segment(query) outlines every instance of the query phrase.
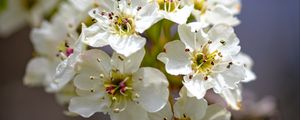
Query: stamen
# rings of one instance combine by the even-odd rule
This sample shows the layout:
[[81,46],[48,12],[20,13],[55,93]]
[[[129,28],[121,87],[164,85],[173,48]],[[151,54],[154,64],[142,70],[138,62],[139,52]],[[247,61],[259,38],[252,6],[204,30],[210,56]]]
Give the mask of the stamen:
[[67,58],[68,57],[72,54],[74,53],[74,49],[72,48],[67,48],[66,53]]
[[97,60],[100,64],[101,60],[100,57],[99,59],[98,57]]

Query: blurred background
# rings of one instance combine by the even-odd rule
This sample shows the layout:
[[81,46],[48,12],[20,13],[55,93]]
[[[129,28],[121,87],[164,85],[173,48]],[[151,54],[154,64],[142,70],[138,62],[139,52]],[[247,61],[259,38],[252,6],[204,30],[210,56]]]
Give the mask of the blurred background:
[[[299,63],[299,22],[299,0],[242,0],[242,12],[239,17],[243,23],[235,29],[241,41],[242,51],[250,55],[255,60],[254,70],[257,75],[257,80],[251,83],[245,84],[244,88],[256,94],[257,101],[266,96],[273,96],[278,106],[280,118],[284,120],[299,120]],[[58,105],[55,100],[54,95],[46,94],[42,88],[31,88],[27,87],[22,84],[22,78],[24,74],[27,63],[31,57],[33,50],[29,38],[30,28],[27,27],[7,38],[0,38],[1,45],[0,50],[1,59],[0,60],[0,71],[1,75],[0,86],[0,120],[59,120],[84,119],[79,117],[72,118],[64,116],[62,112],[64,108]],[[93,115],[91,119],[95,119],[101,115]]]

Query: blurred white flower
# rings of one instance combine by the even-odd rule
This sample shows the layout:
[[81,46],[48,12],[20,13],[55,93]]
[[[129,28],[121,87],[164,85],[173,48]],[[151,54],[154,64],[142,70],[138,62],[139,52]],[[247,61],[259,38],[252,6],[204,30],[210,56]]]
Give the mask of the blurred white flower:
[[[198,99],[194,97],[189,97],[185,95],[179,98],[175,103],[172,108],[169,102],[163,109],[158,112],[154,113],[149,113],[149,116],[150,120],[174,120],[172,119],[179,120],[230,120],[231,114],[231,113],[224,108],[215,104],[211,105],[208,105],[206,100],[204,99]],[[173,111],[172,110],[173,107]]]
[[[235,26],[239,24],[240,22],[236,17],[235,15],[238,14],[240,4],[239,0],[185,0],[184,4],[185,3],[187,5],[194,5],[194,9],[192,13],[196,19],[196,20],[200,22],[205,26],[214,25],[218,24],[223,23],[233,26]],[[234,5],[235,9],[233,7]]]
[[196,23],[194,23],[187,25],[180,25],[178,29],[181,41],[177,40],[170,42],[165,45],[165,53],[161,53],[158,55],[158,59],[165,63],[165,67],[167,72],[173,75],[185,75],[183,83],[191,94],[199,99],[203,98],[205,94],[207,89],[213,88],[216,93],[220,93],[224,89],[233,89],[237,88],[237,84],[246,77],[245,73],[245,69],[241,64],[237,64],[233,61],[232,57],[238,54],[240,50],[239,41],[234,32],[233,28],[227,25],[223,24],[219,24],[214,26],[206,33],[201,29],[196,30],[195,27],[190,27]]
[[231,13],[235,15],[239,14],[241,10],[241,0],[207,0],[207,6],[210,6],[208,7],[209,9],[211,5],[212,6],[214,6],[218,4],[223,5],[230,10]]
[[[50,22],[46,21],[42,23],[41,27],[33,29],[31,33],[31,38],[37,57],[33,58],[27,67],[26,74],[24,78],[24,84],[31,86],[38,86],[42,85],[46,87],[46,91],[50,92],[54,92],[59,90],[70,81],[74,77],[75,73],[73,65],[76,63],[76,59],[80,52],[85,48],[81,41],[85,38],[83,33],[78,40],[78,35],[77,30],[81,22],[85,21],[87,15],[84,16],[83,13],[88,11],[88,9],[91,9],[92,3],[84,9],[80,9],[73,5],[69,0],[68,2],[62,3],[60,9]],[[41,66],[45,66],[40,70],[36,69]],[[81,26],[84,28],[86,26]]]
[[156,2],[159,6],[159,12],[164,18],[174,22],[178,24],[185,24],[193,9],[193,5],[183,5],[182,0],[149,0],[152,1],[156,1]]
[[73,86],[73,82],[69,82],[71,83],[66,84],[61,90],[55,93],[55,97],[57,102],[61,105],[68,105],[71,98],[75,96],[77,96],[76,89],[74,85]]
[[95,47],[100,47],[104,46],[109,45],[118,53],[128,56],[139,50],[143,48],[146,42],[145,38],[138,34],[142,33],[152,25],[157,22],[160,18],[158,12],[159,6],[152,2],[148,4],[146,0],[98,0],[99,4],[99,8],[91,10],[89,14],[93,18],[97,20],[97,23],[88,28],[89,30],[85,32],[87,37],[84,42],[89,45]]
[[61,0],[1,0],[0,4],[0,25],[1,23],[0,30],[0,35],[3,36],[7,36],[19,29],[25,26],[27,22],[31,23],[31,25],[35,26],[39,26],[45,17],[47,17],[53,13],[50,12],[53,12],[58,5],[59,1]]
[[58,25],[46,22],[43,22],[41,28],[36,28],[32,30],[31,34],[31,38],[35,52],[36,56],[28,63],[25,76],[24,79],[24,83],[25,85],[34,86],[39,86],[41,85],[48,86],[49,84],[52,80],[52,78],[55,73],[55,69],[58,64],[60,60],[57,56],[57,54],[59,50],[59,46],[64,46],[65,42],[64,40],[66,36],[62,33],[65,33]]
[[74,84],[77,88],[77,93],[80,95],[71,99],[69,107],[69,111],[79,114],[84,117],[89,117],[97,112],[109,113],[112,120],[146,120],[147,116],[147,112],[156,112],[162,109],[167,103],[169,95],[168,86],[168,82],[163,73],[156,69],[147,67],[143,68],[139,68],[145,53],[144,48],[127,57],[114,52],[111,59],[104,51],[94,49],[84,52],[81,56],[81,61],[78,65],[78,69],[79,73],[74,80]]

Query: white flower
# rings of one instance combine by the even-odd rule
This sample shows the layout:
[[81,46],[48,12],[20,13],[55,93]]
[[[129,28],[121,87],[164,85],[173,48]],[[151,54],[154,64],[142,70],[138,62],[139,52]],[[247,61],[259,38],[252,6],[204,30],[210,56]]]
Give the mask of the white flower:
[[109,45],[117,52],[126,56],[128,56],[144,47],[147,40],[138,34],[142,33],[152,25],[157,22],[160,18],[158,14],[158,6],[154,3],[147,3],[146,0],[118,0],[120,1],[114,0],[98,0],[99,4],[99,8],[97,9],[91,10],[89,14],[93,18],[97,20],[97,23],[88,28],[89,29],[86,33],[87,37],[84,42],[89,45],[95,47],[100,47],[104,46]]
[[46,14],[50,14],[51,10],[55,9],[55,6],[58,4],[59,0],[1,0],[1,6],[4,8],[0,8],[0,24],[1,22],[0,31],[0,35],[6,36],[9,35],[25,25],[28,21],[34,26],[39,26],[46,15]]
[[183,5],[182,0],[149,0],[152,1],[156,1],[158,3],[159,7],[159,12],[164,18],[174,22],[178,24],[185,24],[193,9],[193,5]]
[[[44,21],[40,28],[34,28],[31,33],[31,39],[35,49],[35,51],[39,57],[37,58],[43,58],[44,61],[47,61],[48,66],[42,67],[47,71],[42,74],[38,71],[31,70],[31,66],[34,66],[41,63],[32,63],[28,65],[27,73],[24,79],[25,84],[30,85],[42,85],[37,83],[32,81],[40,81],[39,83],[46,87],[46,91],[51,92],[55,92],[60,90],[73,78],[76,73],[74,70],[74,66],[77,61],[77,56],[85,49],[85,45],[82,43],[82,39],[85,39],[84,34],[82,34],[78,40],[78,35],[77,30],[81,22],[88,18],[87,12],[93,6],[92,2],[87,3],[80,8],[78,8],[72,3],[77,1],[67,1],[69,2],[62,3],[60,9],[50,22]],[[85,25],[82,25],[82,29],[86,29]],[[43,76],[39,78],[29,76]]]
[[215,104],[211,105],[207,105],[207,103],[205,99],[198,99],[194,97],[189,97],[185,95],[179,98],[175,103],[173,107],[174,115],[170,104],[169,102],[163,109],[158,112],[154,113],[149,113],[149,116],[150,120],[174,120],[172,119],[179,120],[230,120],[231,114],[231,113],[224,108]]
[[218,4],[223,5],[231,11],[231,13],[233,13],[235,15],[239,14],[241,10],[241,0],[208,0],[207,2],[207,6],[214,6]]
[[165,63],[165,67],[167,72],[173,75],[185,75],[183,83],[191,94],[199,99],[203,98],[203,97],[208,89],[213,88],[216,93],[220,93],[222,89],[235,89],[238,83],[246,77],[245,72],[245,68],[241,65],[237,64],[233,61],[232,57],[238,54],[240,50],[239,41],[234,32],[233,28],[227,25],[223,24],[219,24],[214,26],[206,33],[200,29],[195,32],[195,28],[192,28],[188,25],[180,25],[178,29],[181,41],[176,40],[171,42],[167,43],[165,47],[165,53],[161,53],[158,55],[158,59]]
[[84,52],[81,56],[81,61],[78,66],[79,73],[74,80],[74,84],[78,90],[79,97],[75,97],[70,100],[69,111],[79,114],[84,117],[89,117],[97,112],[109,113],[112,120],[146,120],[147,116],[147,112],[157,112],[165,106],[168,100],[169,95],[168,86],[168,82],[163,73],[156,69],[147,67],[139,68],[145,53],[144,48],[127,57],[114,52],[111,59],[106,53],[99,50],[94,49]]
[[240,24],[240,22],[236,16],[235,17],[233,13],[231,13],[230,9],[229,9],[222,5],[217,5],[213,7],[212,6],[211,10],[207,10],[202,16],[198,17],[198,21],[205,22],[210,25],[214,25],[218,24],[223,23],[233,26]]
[[[233,1],[237,1],[235,0],[185,0],[187,5],[194,4],[194,9],[192,13],[196,19],[196,20],[200,22],[204,25],[206,26],[220,24],[220,23],[224,23],[229,25],[234,26],[238,25],[240,22],[235,16],[237,11],[233,11],[231,7],[234,5]],[[239,3],[235,3],[236,6],[240,4]]]

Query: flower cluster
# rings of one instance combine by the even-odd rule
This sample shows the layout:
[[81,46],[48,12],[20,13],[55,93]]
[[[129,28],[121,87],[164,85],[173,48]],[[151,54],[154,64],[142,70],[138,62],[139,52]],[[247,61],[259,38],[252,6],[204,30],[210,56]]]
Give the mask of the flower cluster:
[[[0,13],[0,22],[7,22],[6,26],[1,26],[0,33],[8,33],[15,29],[12,25],[17,25],[17,20],[24,21],[20,19],[10,21],[11,12],[18,10],[26,6],[26,14],[21,13],[23,17],[35,15],[31,21],[35,26],[31,32],[30,36],[35,52],[27,67],[24,79],[24,84],[30,86],[43,86],[47,92],[55,94],[59,103],[68,106],[69,113],[85,117],[89,117],[98,112],[109,114],[112,120],[230,120],[231,113],[224,107],[205,99],[206,92],[211,89],[225,100],[231,109],[237,110],[241,109],[242,95],[242,84],[253,80],[257,77],[251,70],[253,62],[249,56],[241,52],[240,41],[235,32],[233,27],[241,23],[236,16],[240,11],[241,5],[239,0],[64,0],[27,0],[20,2],[13,0],[4,0]],[[25,6],[19,7],[10,7],[16,2]],[[50,11],[51,15],[46,19],[46,15]]]

